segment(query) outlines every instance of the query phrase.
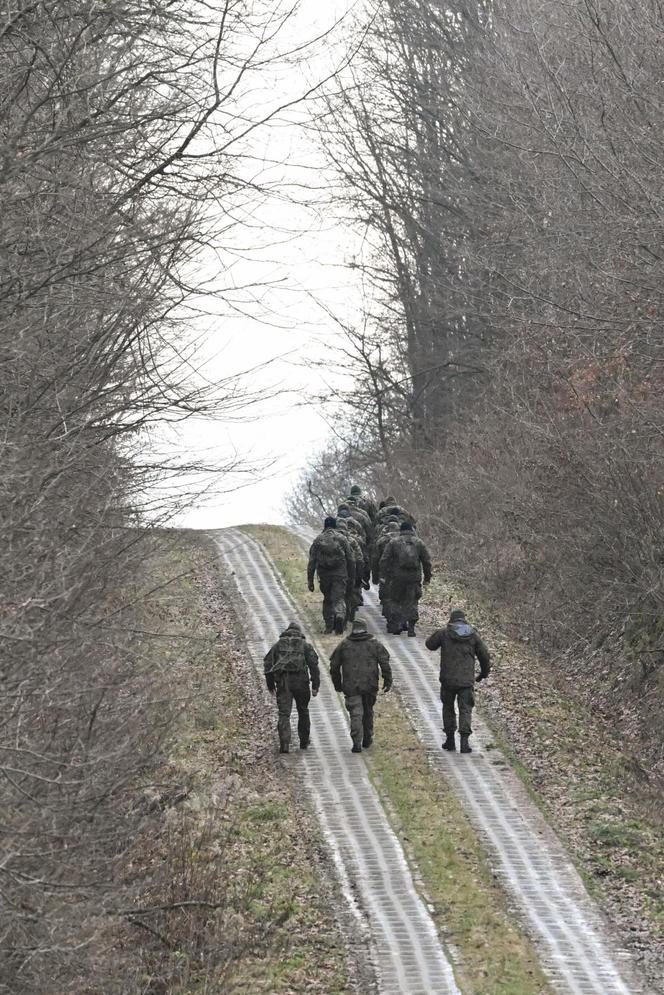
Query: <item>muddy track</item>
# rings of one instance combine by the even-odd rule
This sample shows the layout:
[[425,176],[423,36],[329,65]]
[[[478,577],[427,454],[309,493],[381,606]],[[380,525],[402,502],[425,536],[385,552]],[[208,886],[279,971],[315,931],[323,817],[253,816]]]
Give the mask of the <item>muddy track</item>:
[[[326,839],[335,859],[346,897],[366,933],[367,942],[371,947],[381,995],[459,995],[453,972],[431,917],[416,888],[400,844],[391,829],[361,756],[351,754],[346,715],[326,672],[323,651],[317,646],[323,662],[321,694],[312,707],[312,748],[305,752],[295,751],[279,761],[297,766],[316,807]],[[271,561],[258,543],[240,531],[230,530],[217,534],[217,544],[246,606],[246,637],[257,672],[262,675],[262,657],[288,622],[302,615],[287,593]]]
[[[472,755],[449,754],[442,751],[442,723],[438,676],[439,654],[427,651],[423,637],[387,636],[376,593],[364,593],[365,605],[361,610],[372,631],[381,638],[391,651],[395,688],[433,764],[454,787],[489,853],[493,870],[501,879],[538,950],[542,965],[555,988],[567,995],[647,995],[649,989],[639,977],[630,954],[613,939],[609,926],[587,891],[570,858],[500,751],[493,745],[491,732],[475,711],[473,718]],[[295,534],[308,546],[312,539],[303,531]]]

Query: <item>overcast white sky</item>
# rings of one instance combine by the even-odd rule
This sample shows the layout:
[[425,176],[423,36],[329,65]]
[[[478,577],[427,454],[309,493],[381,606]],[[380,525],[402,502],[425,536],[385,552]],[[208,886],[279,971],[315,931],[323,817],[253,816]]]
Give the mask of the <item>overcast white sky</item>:
[[[262,206],[251,233],[233,235],[237,246],[249,246],[233,267],[232,277],[236,286],[252,283],[270,283],[260,294],[260,303],[245,306],[255,317],[231,311],[206,319],[202,348],[206,377],[216,382],[233,373],[270,363],[247,378],[249,388],[269,394],[277,386],[283,393],[250,409],[247,421],[223,424],[196,419],[183,423],[178,429],[178,441],[190,454],[219,462],[234,453],[245,461],[271,462],[269,471],[245,487],[207,500],[180,515],[176,524],[206,528],[261,521],[281,522],[285,496],[309,456],[324,443],[329,430],[314,406],[306,403],[313,392],[320,389],[320,375],[303,367],[306,359],[320,357],[325,344],[334,341],[336,327],[312,298],[320,299],[344,320],[352,319],[359,307],[359,289],[345,264],[357,250],[358,236],[352,229],[336,222],[325,207],[315,210],[316,194],[314,200],[313,209],[274,199]],[[299,110],[256,137],[256,156],[285,163],[270,171],[272,180],[325,186],[326,177],[320,170],[322,159],[314,135],[298,125]],[[262,78],[252,97],[256,105],[306,89],[307,80],[322,78],[340,52],[327,42],[304,67],[292,67]],[[313,37],[353,6],[352,0],[321,3],[317,0],[303,0],[298,18],[291,24],[289,37],[299,43]],[[238,486],[242,479],[235,477],[219,482],[226,487]],[[214,301],[205,303],[212,313],[220,309]],[[261,241],[264,247],[256,252],[256,241]]]

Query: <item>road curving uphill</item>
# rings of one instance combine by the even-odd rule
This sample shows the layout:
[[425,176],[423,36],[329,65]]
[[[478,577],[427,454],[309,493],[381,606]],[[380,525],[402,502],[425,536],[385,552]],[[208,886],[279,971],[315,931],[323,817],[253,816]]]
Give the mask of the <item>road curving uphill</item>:
[[[325,707],[317,708],[315,729],[316,749],[288,755],[283,762],[300,764],[304,781],[313,799],[329,846],[332,850],[347,898],[364,927],[373,955],[381,995],[460,995],[451,965],[433,921],[417,890],[400,844],[390,826],[363,762],[348,750],[347,720],[327,675],[322,675],[326,686]],[[301,614],[287,593],[267,554],[257,542],[239,530],[227,530],[217,538],[218,546],[246,607],[246,637],[257,672],[262,677],[262,658],[285,624]]]
[[[491,865],[536,947],[543,968],[554,990],[572,995],[647,995],[648,988],[639,980],[630,956],[613,941],[608,925],[587,892],[571,860],[499,750],[493,748],[491,733],[476,715],[472,757],[442,752],[436,655],[428,652],[420,639],[390,638],[396,690],[435,770],[454,789],[489,854]],[[326,834],[335,849],[337,864],[349,898],[355,902],[375,952],[380,950],[379,988],[382,993],[458,992],[449,962],[426,908],[417,893],[402,850],[388,824],[363,762],[348,752],[347,721],[337,699],[328,694],[316,714],[316,751],[298,757]],[[240,531],[224,532],[218,542],[249,611],[249,644],[256,647],[254,664],[259,668],[263,654],[284,623],[301,614],[285,590],[279,574],[261,544]],[[375,595],[368,593],[363,611],[372,632],[383,638],[384,626]]]

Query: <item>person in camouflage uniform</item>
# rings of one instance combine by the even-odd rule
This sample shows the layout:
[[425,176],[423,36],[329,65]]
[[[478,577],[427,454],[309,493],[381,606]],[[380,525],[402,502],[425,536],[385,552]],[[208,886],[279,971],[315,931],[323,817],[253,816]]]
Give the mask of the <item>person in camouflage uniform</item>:
[[294,700],[298,711],[298,732],[300,749],[306,749],[310,741],[310,728],[309,703],[311,695],[317,696],[320,685],[320,675],[316,651],[305,639],[298,623],[291,623],[264,657],[264,673],[268,689],[276,698],[278,710],[278,731],[281,753],[288,753],[291,739],[290,717]]
[[[446,737],[442,748],[451,752],[456,749],[455,734],[457,726],[454,701],[458,702],[460,740],[460,753],[471,753],[469,738],[472,732],[471,721],[474,704],[474,684],[490,676],[491,663],[489,651],[476,630],[468,624],[463,611],[458,609],[452,611],[447,625],[437,630],[426,639],[425,646],[432,651],[440,650],[440,677],[443,725]],[[475,659],[480,663],[480,673],[475,677]]]
[[378,596],[381,607],[381,615],[386,615],[385,604],[388,597],[388,587],[386,579],[380,577],[380,562],[383,553],[389,541],[399,535],[399,525],[396,519],[386,522],[378,536],[375,544],[374,557],[372,568],[372,578],[374,583],[378,585]]
[[370,572],[370,561],[369,548],[365,540],[366,533],[364,527],[356,518],[352,517],[350,511],[346,508],[342,506],[341,510],[338,515],[337,521],[344,521],[347,527],[356,538],[362,550],[364,563],[362,575],[362,587],[367,590],[369,589]]
[[360,509],[366,512],[370,519],[373,525],[375,522],[378,509],[374,500],[370,497],[363,495],[361,488],[357,485],[353,485],[350,489],[350,496],[355,498]]
[[354,533],[348,526],[348,519],[337,518],[337,529],[344,537],[352,549],[355,565],[355,570],[352,582],[348,585],[346,594],[347,606],[347,619],[352,622],[354,618],[357,607],[363,604],[362,589],[364,566],[364,555],[360,544]]
[[368,547],[371,542],[373,534],[373,527],[369,517],[354,501],[349,499],[339,504],[337,511],[337,518],[340,514],[345,517],[346,513],[359,524],[362,530],[362,541],[364,546]]
[[323,532],[314,541],[310,548],[307,573],[309,591],[314,591],[314,577],[317,572],[320,589],[323,595],[322,612],[326,633],[336,632],[341,635],[346,624],[347,592],[355,577],[355,559],[350,546],[345,537],[336,530],[337,523],[335,518],[330,516],[325,519]]
[[346,707],[350,716],[350,731],[352,742],[352,752],[359,753],[370,746],[373,740],[374,718],[373,712],[379,686],[379,673],[383,678],[383,691],[388,692],[392,685],[392,675],[389,659],[389,653],[380,641],[369,634],[365,620],[358,617],[354,620],[351,635],[338,644],[330,658],[330,673],[335,690],[344,693]]
[[372,544],[374,535],[374,524],[369,514],[360,506],[358,497],[351,495],[345,499],[345,503],[349,508],[353,517],[355,512],[362,516],[361,521],[366,531],[367,537],[367,543],[369,546]]
[[380,560],[386,544],[394,535],[399,533],[399,522],[397,518],[393,516],[388,516],[383,522],[376,533],[375,543],[372,549],[371,562],[371,579],[374,584],[379,584],[380,579],[379,568]]
[[393,515],[400,522],[409,522],[413,526],[417,524],[414,517],[406,510],[398,505],[395,498],[391,495],[381,502],[381,506],[376,515],[376,528],[383,524],[386,518]]
[[398,634],[406,628],[409,636],[415,636],[415,624],[418,619],[418,603],[422,593],[422,576],[426,585],[430,582],[432,571],[431,559],[423,541],[414,534],[413,526],[408,522],[402,522],[399,535],[387,542],[379,564],[380,579],[386,581],[385,612],[388,630],[392,634]]

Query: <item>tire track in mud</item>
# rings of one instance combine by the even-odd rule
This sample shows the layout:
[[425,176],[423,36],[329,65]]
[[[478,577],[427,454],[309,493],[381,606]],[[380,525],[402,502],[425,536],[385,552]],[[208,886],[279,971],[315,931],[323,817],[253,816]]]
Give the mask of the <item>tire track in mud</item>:
[[[315,805],[326,839],[331,848],[345,894],[357,918],[363,922],[382,995],[460,995],[451,966],[432,919],[415,885],[402,848],[391,828],[361,756],[351,754],[346,714],[329,680],[323,651],[317,646],[321,661],[322,694],[312,708],[312,747],[305,752],[295,751],[282,761],[298,765]],[[217,534],[216,542],[246,606],[246,636],[256,670],[262,679],[264,654],[288,623],[303,614],[286,592],[274,565],[258,542],[236,529]],[[307,637],[316,645],[316,640],[308,632]]]
[[[554,987],[566,995],[648,995],[648,989],[633,965],[631,955],[611,939],[610,928],[589,893],[569,856],[499,749],[495,748],[491,732],[474,711],[471,755],[450,754],[442,750],[442,720],[438,678],[439,654],[427,650],[421,637],[387,636],[376,592],[364,592],[365,604],[361,610],[372,632],[383,640],[390,651],[394,677],[394,690],[403,704],[432,763],[450,785],[454,786],[490,857],[492,868],[501,880],[517,912],[536,945],[542,966]],[[304,530],[292,532],[307,548],[313,537]]]

